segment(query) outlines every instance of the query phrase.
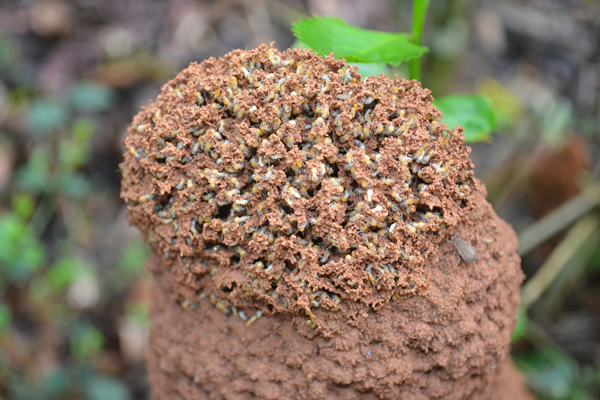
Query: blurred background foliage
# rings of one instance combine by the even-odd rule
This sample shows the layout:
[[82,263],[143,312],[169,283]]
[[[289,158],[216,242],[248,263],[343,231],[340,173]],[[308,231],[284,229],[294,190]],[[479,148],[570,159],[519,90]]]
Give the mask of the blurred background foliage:
[[[217,1],[157,0],[76,1],[72,0],[6,0],[0,3],[0,399],[148,399],[144,362],[150,277],[143,267],[149,251],[135,230],[128,226],[119,193],[120,176],[118,170],[126,126],[136,111],[157,95],[162,84],[190,62],[273,41],[282,50],[295,42],[290,28],[299,18],[314,15],[334,16],[358,27],[394,32],[410,32],[411,1],[398,0],[221,0]],[[529,233],[535,243],[524,255],[523,267],[528,277],[545,277],[554,265],[554,277],[523,311],[513,338],[513,358],[540,399],[600,399],[600,250],[597,220],[598,196],[582,194],[598,185],[600,141],[600,3],[596,0],[439,0],[431,3],[422,41],[431,51],[423,57],[423,82],[436,97],[454,93],[479,93],[489,97],[498,115],[498,132],[489,142],[472,145],[477,176],[485,181],[493,207],[521,233]],[[554,222],[557,208],[571,201],[588,207],[571,219]],[[363,66],[362,72],[409,75],[405,64],[395,67]],[[581,244],[565,253],[563,239]],[[556,235],[539,234],[540,221]]]

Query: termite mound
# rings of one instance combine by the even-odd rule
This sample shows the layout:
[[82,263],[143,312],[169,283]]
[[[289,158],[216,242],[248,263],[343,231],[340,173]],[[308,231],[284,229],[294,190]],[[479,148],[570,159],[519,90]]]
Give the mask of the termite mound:
[[[519,300],[520,271],[515,234],[494,213],[485,200],[483,185],[473,179],[473,168],[460,128],[448,131],[429,93],[416,82],[372,76],[363,81],[355,68],[332,57],[321,58],[308,50],[293,49],[281,52],[264,45],[251,51],[233,51],[222,58],[191,65],[163,87],[158,99],[136,115],[125,139],[122,194],[129,207],[129,218],[153,247],[157,291],[152,311],[150,369],[153,398],[287,398],[404,399],[490,397],[497,365],[505,360]],[[469,242],[478,256],[467,266],[452,243],[454,236]]]

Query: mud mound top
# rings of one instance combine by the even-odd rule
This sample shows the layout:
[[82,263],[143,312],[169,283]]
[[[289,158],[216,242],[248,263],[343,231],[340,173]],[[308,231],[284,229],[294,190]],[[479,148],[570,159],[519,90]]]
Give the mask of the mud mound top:
[[358,303],[365,309],[379,309],[392,300],[427,290],[428,272],[424,262],[440,243],[450,237],[461,215],[472,207],[471,194],[475,187],[468,148],[463,146],[464,136],[458,131],[448,131],[427,90],[421,88],[417,82],[379,77],[362,79],[356,68],[332,57],[321,58],[308,50],[293,49],[281,52],[264,45],[251,51],[234,51],[221,58],[191,65],[163,87],[158,99],[140,112],[134,119],[124,143],[128,151],[121,167],[123,175],[122,196],[128,204],[130,221],[140,229],[181,284],[180,301],[185,307],[196,307],[200,297],[208,296],[218,309],[253,321],[264,314],[299,311],[309,316],[308,325],[313,325],[315,309],[338,310],[342,302]]

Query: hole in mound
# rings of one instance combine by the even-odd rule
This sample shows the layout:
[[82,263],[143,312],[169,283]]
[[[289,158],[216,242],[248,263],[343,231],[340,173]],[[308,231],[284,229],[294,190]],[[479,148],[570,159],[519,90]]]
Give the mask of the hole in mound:
[[311,197],[312,197],[317,193],[319,192],[322,186],[322,181],[320,181],[314,188],[310,188],[307,190],[307,194]]
[[285,214],[289,215],[293,215],[294,213],[293,209],[289,206],[286,204],[282,204],[282,210],[283,210]]
[[236,118],[235,117],[235,115],[227,108],[223,108],[224,112],[224,114],[225,118],[232,119]]
[[294,265],[287,261],[285,261],[283,262],[284,272],[285,272],[289,274],[290,273],[295,269],[295,265]]
[[430,207],[425,204],[421,203],[420,203],[416,205],[416,212],[424,214],[431,211]]
[[256,268],[258,268],[260,267],[256,264],[258,263],[262,263],[262,269],[264,270],[268,268],[269,262],[264,258],[260,258],[254,260],[253,264],[249,264]]
[[230,204],[226,204],[228,205],[219,206],[218,209],[217,214],[217,218],[224,220],[225,220],[229,217],[231,213],[232,205]]
[[204,250],[218,251],[222,250],[226,248],[226,246],[221,245],[217,243],[211,242],[205,242],[204,245]]
[[379,103],[380,101],[377,99],[376,99],[371,102],[372,103],[366,104],[364,105],[364,109],[366,110],[370,109],[374,109]]
[[336,178],[338,177],[339,169],[339,165],[338,167],[337,163],[333,163],[332,165],[331,163],[331,167],[333,171],[330,175],[332,177]]
[[163,211],[168,205],[173,203],[173,198],[170,192],[169,194],[164,194],[158,197],[156,201],[156,204],[154,208],[154,212],[157,214],[161,211]]
[[235,282],[231,284],[231,287],[227,286],[223,286],[220,288],[222,292],[226,293],[230,293],[235,290],[237,286]]

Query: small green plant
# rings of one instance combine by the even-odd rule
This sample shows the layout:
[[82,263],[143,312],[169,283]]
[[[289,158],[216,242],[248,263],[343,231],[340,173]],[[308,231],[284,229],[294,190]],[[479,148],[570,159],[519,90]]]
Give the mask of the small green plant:
[[[297,45],[311,49],[322,56],[332,54],[337,58],[344,58],[349,62],[357,65],[363,77],[385,73],[388,65],[395,67],[408,61],[410,79],[421,80],[421,59],[428,51],[427,47],[422,46],[422,39],[425,18],[430,0],[415,0],[413,4],[412,33],[392,33],[363,29],[350,25],[337,18],[325,17],[314,17],[302,19],[293,25],[292,30],[298,41]],[[458,125],[464,126],[464,134],[468,143],[487,141],[496,127],[497,117],[489,99],[480,95],[460,95],[439,97],[433,102],[444,115],[444,121],[451,130]]]
[[[106,336],[108,329],[95,318],[89,318],[91,312],[102,313],[102,297],[111,299],[126,295],[130,284],[144,272],[142,267],[148,251],[139,238],[125,241],[112,260],[98,262],[93,254],[99,247],[93,240],[97,218],[94,203],[105,188],[94,168],[92,138],[98,135],[99,122],[114,105],[117,94],[113,88],[96,81],[76,81],[61,94],[47,95],[17,79],[19,51],[0,35],[0,74],[8,78],[6,100],[3,106],[3,115],[21,120],[27,128],[27,159],[16,164],[0,200],[0,398],[49,400],[71,398],[131,400],[129,390],[124,382],[99,370],[95,361],[112,351]],[[36,361],[36,354],[61,354],[60,361],[33,374],[29,372]],[[146,311],[141,303],[122,312],[132,313],[140,321],[144,321]],[[27,344],[13,351],[15,339],[23,335],[26,326]],[[7,135],[12,145],[11,132],[0,131],[0,143]],[[47,339],[49,331],[54,332],[52,341]]]

